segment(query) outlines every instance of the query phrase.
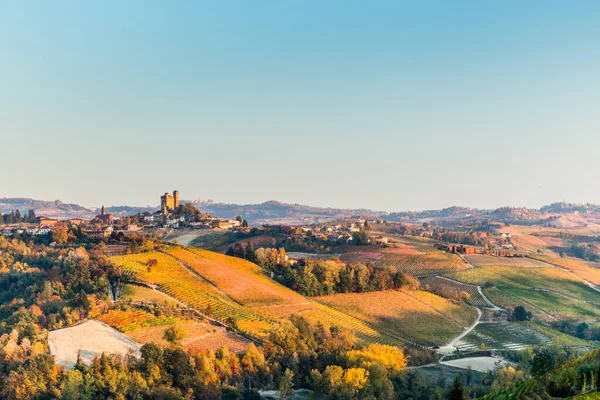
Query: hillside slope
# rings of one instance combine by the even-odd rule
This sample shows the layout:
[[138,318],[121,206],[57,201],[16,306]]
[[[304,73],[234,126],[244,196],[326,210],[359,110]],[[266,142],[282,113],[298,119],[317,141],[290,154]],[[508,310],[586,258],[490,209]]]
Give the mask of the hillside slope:
[[[321,323],[326,326],[339,326],[353,332],[363,341],[369,343],[376,342],[401,346],[409,344],[419,348],[432,343],[429,338],[412,335],[408,338],[385,326],[360,319],[322,303],[305,297],[279,284],[263,274],[261,268],[244,260],[190,247],[170,246],[163,251],[112,257],[113,264],[122,268],[124,279],[147,285],[166,294],[201,313],[227,324],[233,323],[240,331],[259,339],[264,338],[276,321],[287,318],[294,314],[301,315],[315,323]],[[406,302],[413,301],[407,297]]]

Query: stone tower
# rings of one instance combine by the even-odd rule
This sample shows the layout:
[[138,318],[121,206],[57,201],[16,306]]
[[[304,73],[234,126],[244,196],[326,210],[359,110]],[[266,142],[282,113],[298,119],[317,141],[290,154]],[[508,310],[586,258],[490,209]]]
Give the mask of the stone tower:
[[177,209],[179,205],[179,192],[178,190],[174,190],[173,193],[174,205],[174,209]]

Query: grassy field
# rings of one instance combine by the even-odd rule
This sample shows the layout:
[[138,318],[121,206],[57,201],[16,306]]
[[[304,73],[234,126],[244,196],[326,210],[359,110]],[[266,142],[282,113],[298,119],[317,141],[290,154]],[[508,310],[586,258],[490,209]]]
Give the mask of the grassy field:
[[456,255],[441,251],[429,247],[427,254],[419,254],[383,253],[378,259],[375,264],[380,267],[387,266],[392,266],[403,272],[413,276],[420,276],[451,272],[465,269],[469,267]]
[[340,294],[319,297],[317,300],[348,315],[355,317],[387,332],[394,332],[415,341],[432,345],[444,344],[463,330],[465,326],[473,322],[476,317],[476,312],[473,308],[461,307],[442,298],[423,291],[385,291],[381,292]]

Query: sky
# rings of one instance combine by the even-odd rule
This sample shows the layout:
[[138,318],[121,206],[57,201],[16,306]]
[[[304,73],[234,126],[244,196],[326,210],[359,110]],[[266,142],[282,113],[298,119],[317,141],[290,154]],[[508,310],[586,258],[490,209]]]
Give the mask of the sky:
[[332,1],[101,1],[0,1],[0,151],[3,169],[0,197],[26,197],[90,205],[157,205],[161,193],[179,188],[182,199],[202,199],[244,204],[273,200],[310,205],[395,211],[441,208],[454,205],[488,208],[503,206],[537,207],[557,201],[600,203],[600,111],[600,2],[594,1]]

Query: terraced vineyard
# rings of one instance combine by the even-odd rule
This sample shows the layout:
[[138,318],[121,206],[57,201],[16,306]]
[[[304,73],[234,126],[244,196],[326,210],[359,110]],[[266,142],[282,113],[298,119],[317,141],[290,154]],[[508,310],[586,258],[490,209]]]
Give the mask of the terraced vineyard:
[[[134,255],[121,256],[112,258],[114,264],[122,266],[124,274],[134,280],[155,286],[162,291],[202,313],[210,306],[214,318],[224,321],[231,317],[235,319],[239,329],[259,338],[266,336],[272,325],[272,321],[286,318],[293,314],[299,314],[314,322],[338,326],[354,332],[359,338],[368,343],[375,342],[396,345],[404,345],[412,342],[392,332],[384,332],[364,322],[325,305],[308,299],[262,275],[259,267],[246,261],[197,249],[187,249],[180,247],[173,247],[168,249],[166,254],[156,252]],[[264,296],[262,300],[254,301],[248,297],[257,292]],[[147,263],[148,259],[157,259],[157,264],[148,270]],[[185,261],[185,266],[175,258],[176,256]]]
[[[214,318],[225,321],[231,318],[236,321],[240,329],[254,335],[261,337],[267,334],[271,326],[269,322],[256,315],[249,309],[233,302],[221,294],[210,284],[186,270],[175,258],[158,252],[147,253],[112,257],[114,265],[122,266],[123,274],[133,280],[156,286],[163,292],[185,304],[201,312],[209,312]],[[157,259],[157,264],[149,268],[147,264],[150,259]]]
[[468,303],[476,307],[489,308],[493,308],[493,306],[486,301],[479,291],[477,286],[464,283],[438,276],[428,276],[420,279],[421,286],[424,287],[429,286],[434,292],[440,285],[445,285],[450,286],[456,290],[465,292],[469,295],[470,299]]
[[107,313],[102,315],[98,319],[106,323],[123,332],[129,332],[143,329],[171,325],[182,321],[175,317],[157,317],[153,314],[140,309],[125,310],[127,311],[117,310],[112,310]]
[[392,266],[403,272],[416,277],[452,272],[466,269],[469,267],[456,255],[432,249],[429,249],[430,253],[413,255],[409,254],[387,253],[383,253],[381,257],[376,261],[376,266]]
[[385,292],[352,293],[318,297],[318,301],[368,324],[378,330],[385,332],[393,332],[412,341],[428,345],[435,345],[444,344],[463,330],[465,325],[474,322],[476,315],[476,309],[458,306],[442,298],[426,292],[416,291],[411,292],[395,291],[383,291]]
[[485,345],[488,349],[501,350],[520,350],[527,347],[549,343],[551,339],[534,329],[523,324],[515,323],[481,323],[472,331],[459,341],[456,346],[463,352],[475,351],[480,350],[481,345]]
[[176,258],[231,297],[240,303],[249,306],[255,306],[287,304],[293,304],[306,301],[302,296],[277,284],[264,275],[259,266],[238,258],[226,256],[204,250],[180,247],[170,247],[166,252]]

